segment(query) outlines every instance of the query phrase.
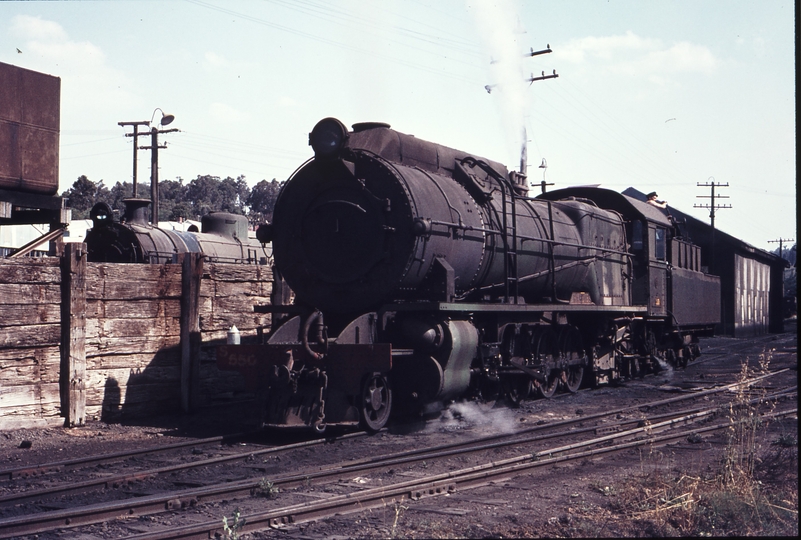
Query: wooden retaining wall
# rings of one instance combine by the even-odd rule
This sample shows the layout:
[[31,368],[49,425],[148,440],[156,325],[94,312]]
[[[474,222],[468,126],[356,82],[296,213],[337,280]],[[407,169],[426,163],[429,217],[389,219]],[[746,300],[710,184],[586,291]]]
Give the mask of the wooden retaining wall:
[[60,376],[61,281],[60,260],[56,258],[22,260],[0,259],[0,431],[28,426],[61,425],[59,384]]
[[253,305],[269,303],[272,275],[268,266],[210,263],[191,253],[180,258],[177,264],[153,265],[87,263],[80,244],[66,244],[64,257],[20,261],[0,260],[0,431],[17,427],[52,425],[80,425],[89,420],[110,420],[148,416],[164,411],[191,410],[227,399],[248,397],[240,374],[217,371],[214,346],[224,342],[231,325],[237,325],[244,342],[256,340],[259,328],[269,327],[270,316],[253,312]]

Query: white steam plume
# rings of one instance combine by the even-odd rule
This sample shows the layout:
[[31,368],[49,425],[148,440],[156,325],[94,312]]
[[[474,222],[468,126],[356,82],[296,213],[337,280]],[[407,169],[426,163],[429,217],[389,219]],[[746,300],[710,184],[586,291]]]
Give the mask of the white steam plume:
[[507,140],[507,147],[517,150],[522,148],[525,141],[525,123],[528,116],[528,95],[527,75],[525,71],[525,54],[530,48],[520,41],[527,35],[521,24],[517,3],[511,0],[470,0],[467,6],[473,17],[480,36],[487,50],[492,80],[487,83],[499,112],[503,131]]

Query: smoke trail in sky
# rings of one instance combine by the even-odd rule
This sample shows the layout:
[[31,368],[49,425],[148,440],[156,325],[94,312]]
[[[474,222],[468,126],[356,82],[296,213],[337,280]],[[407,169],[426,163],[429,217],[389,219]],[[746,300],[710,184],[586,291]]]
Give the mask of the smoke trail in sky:
[[528,103],[526,77],[524,69],[525,53],[529,49],[522,41],[526,35],[525,30],[522,26],[517,3],[512,0],[471,0],[468,5],[483,43],[487,50],[492,80],[488,82],[488,88],[494,101],[497,105],[503,130],[507,139],[506,143],[512,156],[523,147],[525,122],[528,115]]

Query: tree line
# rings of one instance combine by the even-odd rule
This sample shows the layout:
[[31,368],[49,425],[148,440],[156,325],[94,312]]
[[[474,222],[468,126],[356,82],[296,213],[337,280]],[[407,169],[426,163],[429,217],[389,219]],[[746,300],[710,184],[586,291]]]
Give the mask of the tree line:
[[[270,181],[262,180],[251,189],[247,184],[244,176],[222,178],[209,175],[201,175],[186,183],[179,177],[175,180],[159,180],[159,221],[199,220],[202,216],[215,211],[223,211],[247,216],[253,224],[272,220],[273,209],[280,189],[284,182],[274,179]],[[122,216],[125,206],[123,200],[133,196],[133,187],[131,182],[118,182],[110,188],[104,185],[104,181],[94,182],[82,174],[67,191],[60,195],[68,199],[68,205],[72,210],[72,219],[88,219],[91,208],[98,202],[105,202]],[[137,183],[137,197],[150,199],[150,184],[146,183]]]

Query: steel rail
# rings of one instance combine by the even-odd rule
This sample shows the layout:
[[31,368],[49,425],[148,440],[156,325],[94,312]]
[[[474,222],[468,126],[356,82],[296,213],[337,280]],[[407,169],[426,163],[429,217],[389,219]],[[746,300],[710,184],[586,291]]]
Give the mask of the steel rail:
[[[642,439],[597,449],[559,455],[571,448],[564,447],[488,463],[464,469],[349,494],[334,496],[323,501],[299,504],[243,516],[243,524],[236,532],[253,532],[270,528],[279,528],[288,525],[400,503],[454,492],[458,489],[469,489],[508,479],[537,468],[564,462],[616,452],[645,445],[655,445],[697,434],[729,428],[733,423],[726,422],[654,437],[650,435]],[[214,538],[225,534],[218,520],[190,525],[129,536],[129,540],[156,540],[202,538]],[[760,415],[764,418],[772,418],[797,414],[797,408]]]
[[[190,507],[213,501],[252,495],[260,486],[264,479],[249,479],[216,486],[198,488],[81,507],[29,515],[0,521],[0,538],[24,534],[33,534],[67,526],[72,527],[100,522],[110,519],[150,514]],[[286,488],[347,478],[356,473],[364,473],[391,466],[432,459],[443,459],[454,455],[470,453],[501,447],[541,441],[552,438],[574,436],[591,431],[597,431],[597,426],[583,429],[561,432],[538,438],[518,439],[460,448],[474,442],[453,444],[451,449],[442,452],[439,447],[429,448],[427,453],[409,452],[404,455],[392,454],[365,462],[351,462],[314,472],[304,472],[273,479],[272,486]],[[640,433],[652,433],[713,415],[721,410],[722,405],[710,408],[671,413],[667,416],[681,416],[659,422],[643,424],[658,418],[629,420],[618,424],[623,425],[637,423],[638,427],[624,431],[617,431],[589,440],[533,454],[540,455],[557,453],[624,438],[629,438]],[[770,395],[763,398],[753,398],[752,402],[765,401]],[[779,396],[794,389],[789,388],[775,394]],[[523,459],[530,454],[524,454]]]
[[[772,334],[767,336],[752,338],[749,341],[748,348],[756,348],[770,342],[780,340],[785,336]],[[722,355],[733,354],[730,352],[725,351],[730,344],[724,345],[714,346],[702,351],[702,355],[713,354],[718,356]],[[793,342],[798,337],[794,334],[786,336],[790,343]],[[707,360],[706,358],[695,362],[689,365],[698,364]],[[781,345],[785,344],[782,339]]]
[[[328,443],[333,439],[326,439],[317,439],[254,451],[249,449],[248,451],[234,454],[145,470],[75,483],[53,486],[43,489],[9,494],[0,496],[0,505],[13,504],[55,496],[88,491],[94,489],[107,489],[173,472],[245,459],[249,457],[281,452]],[[341,436],[333,440],[340,440],[366,436],[365,432],[358,432]]]
[[240,433],[186,441],[153,447],[148,447],[131,450],[57,461],[0,470],[0,479],[10,480],[38,476],[53,472],[60,472],[86,466],[124,460],[128,458],[159,453],[191,446],[197,446],[229,441],[239,440],[255,433]]

